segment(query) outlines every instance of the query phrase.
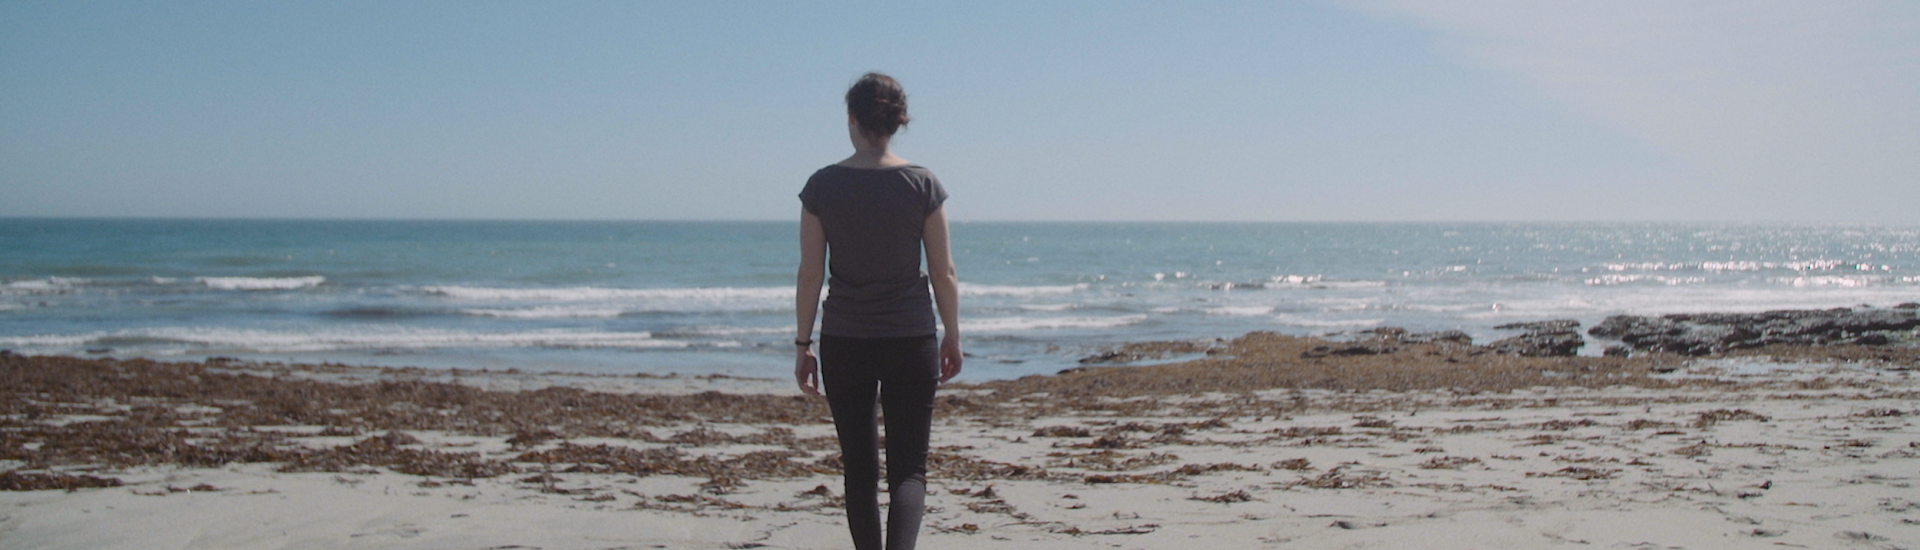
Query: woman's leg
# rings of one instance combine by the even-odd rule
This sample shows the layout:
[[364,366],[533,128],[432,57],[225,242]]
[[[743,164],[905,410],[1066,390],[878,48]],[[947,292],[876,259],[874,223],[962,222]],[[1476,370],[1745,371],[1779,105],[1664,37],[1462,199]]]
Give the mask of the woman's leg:
[[889,339],[890,363],[882,376],[880,399],[885,415],[887,474],[889,486],[889,500],[885,547],[890,550],[912,550],[915,546],[923,515],[930,430],[938,376],[938,341],[933,335],[924,337]]
[[849,529],[857,550],[880,550],[882,538],[877,492],[879,469],[875,412],[876,394],[879,382],[872,374],[875,370],[872,345],[865,339],[838,337],[823,335],[819,339],[822,378],[840,444],[844,478],[843,491]]

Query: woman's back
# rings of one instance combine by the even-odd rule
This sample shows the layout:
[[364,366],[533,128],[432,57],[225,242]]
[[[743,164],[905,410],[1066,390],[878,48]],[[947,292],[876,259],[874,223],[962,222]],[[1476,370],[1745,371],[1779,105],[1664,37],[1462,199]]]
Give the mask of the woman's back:
[[927,275],[921,269],[923,227],[927,216],[940,208],[947,195],[932,172],[915,164],[873,170],[832,165],[815,172],[800,195],[803,206],[820,220],[828,241],[830,275],[821,333],[839,336],[866,337],[919,336],[936,332]]

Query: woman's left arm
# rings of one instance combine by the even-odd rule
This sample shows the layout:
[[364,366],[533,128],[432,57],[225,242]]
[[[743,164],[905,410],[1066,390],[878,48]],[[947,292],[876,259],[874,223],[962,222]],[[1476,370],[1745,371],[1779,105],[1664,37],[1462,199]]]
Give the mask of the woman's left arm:
[[940,381],[944,383],[960,374],[964,357],[960,343],[960,323],[958,309],[957,273],[951,255],[948,224],[944,214],[944,208],[938,208],[925,219],[923,230],[923,239],[929,275],[934,294],[936,309],[946,331],[940,346]]

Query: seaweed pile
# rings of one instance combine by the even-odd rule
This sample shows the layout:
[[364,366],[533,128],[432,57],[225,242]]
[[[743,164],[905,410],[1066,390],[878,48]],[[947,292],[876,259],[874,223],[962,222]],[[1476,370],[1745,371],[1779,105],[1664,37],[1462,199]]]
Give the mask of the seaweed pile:
[[[452,479],[488,478],[527,472],[579,472],[704,477],[721,489],[747,480],[800,478],[839,471],[832,437],[798,437],[792,428],[830,423],[824,400],[797,395],[731,394],[714,391],[664,395],[604,393],[557,386],[525,391],[492,391],[455,381],[429,381],[412,371],[388,370],[370,380],[323,380],[307,375],[337,367],[244,364],[221,360],[194,363],[23,356],[0,351],[0,486],[8,490],[74,489],[119,483],[92,473],[149,465],[212,467],[237,463],[269,463],[286,472],[393,472]],[[997,462],[959,448],[936,448],[929,459],[933,476],[957,480],[1077,480],[1089,483],[1167,483],[1221,471],[1310,470],[1304,459],[1264,465],[1192,464],[1151,472],[1178,461],[1167,449],[1186,446],[1349,446],[1427,436],[1369,416],[1353,426],[1294,427],[1291,432],[1251,434],[1234,431],[1225,418],[1273,418],[1301,412],[1310,405],[1298,392],[1318,389],[1356,397],[1315,401],[1311,406],[1363,414],[1384,405],[1366,392],[1429,392],[1426,397],[1395,393],[1402,407],[1418,399],[1443,399],[1495,409],[1514,405],[1499,393],[1543,386],[1664,388],[1733,382],[1655,377],[1688,358],[1656,351],[1627,357],[1564,357],[1505,353],[1457,336],[1376,329],[1360,340],[1340,342],[1259,332],[1211,343],[1150,343],[1112,353],[1109,359],[1204,351],[1204,357],[1169,365],[1077,368],[1057,375],[955,385],[938,399],[942,421],[1017,428],[1054,443],[1056,451],[1030,465]],[[1855,342],[1815,347],[1773,345],[1729,352],[1876,361],[1895,371],[1920,367],[1920,349]],[[503,439],[509,449],[485,451],[425,443],[410,433]],[[1032,426],[1042,418],[1154,418],[1168,415],[1197,420],[1186,422]],[[1301,481],[1307,487],[1375,483],[1363,474],[1335,469]],[[1621,429],[1671,429],[1673,425],[1642,419]],[[1561,325],[1515,327],[1546,336],[1566,331]],[[1754,419],[1728,413],[1699,419],[1697,424]],[[687,453],[687,449],[751,447],[728,454]],[[1459,468],[1463,461],[1440,456],[1432,468]],[[714,425],[747,426],[757,433],[712,429]],[[1561,430],[1577,427],[1517,426],[1502,429]],[[583,444],[583,438],[632,442]]]

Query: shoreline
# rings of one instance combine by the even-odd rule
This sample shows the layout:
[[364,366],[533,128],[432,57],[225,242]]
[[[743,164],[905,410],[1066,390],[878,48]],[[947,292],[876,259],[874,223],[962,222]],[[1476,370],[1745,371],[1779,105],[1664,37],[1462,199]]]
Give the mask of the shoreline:
[[[1198,348],[1147,342],[1114,350],[1122,355],[1200,354],[1195,360],[1152,366],[1088,366],[1053,375],[952,385],[942,390],[935,422],[924,544],[932,548],[1250,546],[1486,548],[1657,546],[1727,548],[1769,545],[1876,548],[1912,547],[1920,538],[1920,504],[1911,487],[1920,468],[1919,347],[1860,344],[1753,346],[1694,357],[1662,352],[1606,357],[1531,356],[1377,330],[1346,341],[1256,333]],[[169,363],[0,354],[6,401],[0,420],[0,486],[56,490],[0,490],[0,546],[47,548],[502,548],[831,548],[845,545],[835,444],[823,401],[802,397],[787,380],[713,376],[632,376],[209,362]]]

